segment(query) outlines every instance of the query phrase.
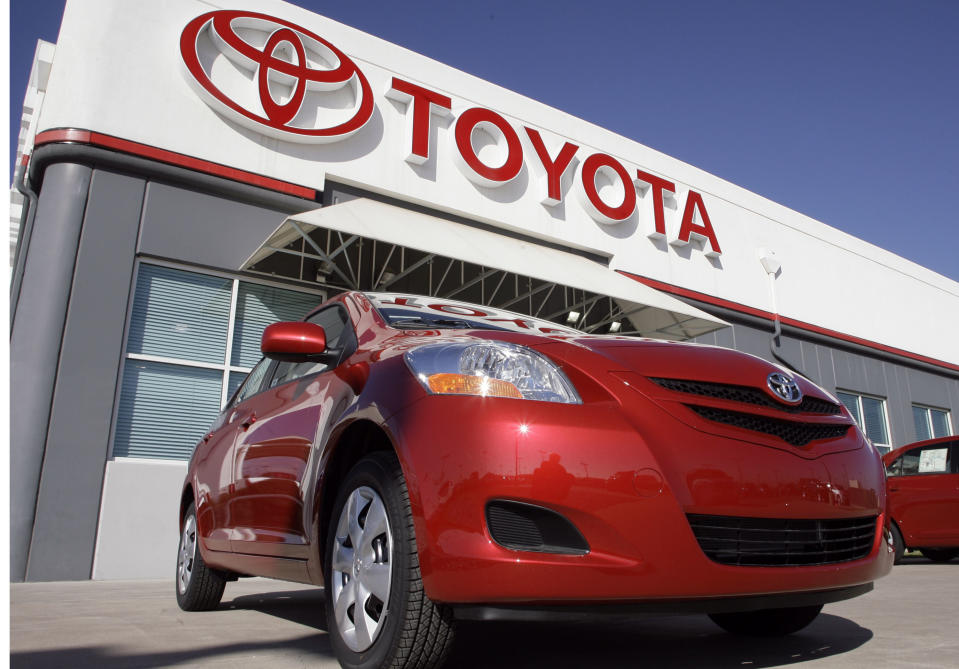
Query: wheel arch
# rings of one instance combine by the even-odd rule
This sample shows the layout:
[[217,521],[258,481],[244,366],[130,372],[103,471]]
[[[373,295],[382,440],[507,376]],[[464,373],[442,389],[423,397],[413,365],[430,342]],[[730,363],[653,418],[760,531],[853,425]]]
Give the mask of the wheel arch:
[[890,525],[896,529],[902,539],[905,549],[910,550],[914,548],[908,539],[906,534],[904,533],[900,524],[891,514],[889,518]]
[[193,483],[188,481],[184,486],[180,499],[178,517],[178,528],[182,530],[186,513],[191,503],[195,503],[195,497],[192,484]]
[[323,467],[320,485],[315,503],[316,541],[316,554],[320,568],[325,570],[324,553],[333,509],[340,486],[351,469],[363,458],[374,452],[382,451],[394,453],[402,464],[402,460],[390,436],[382,426],[371,420],[365,419],[357,419],[345,427],[328,449],[329,455]]

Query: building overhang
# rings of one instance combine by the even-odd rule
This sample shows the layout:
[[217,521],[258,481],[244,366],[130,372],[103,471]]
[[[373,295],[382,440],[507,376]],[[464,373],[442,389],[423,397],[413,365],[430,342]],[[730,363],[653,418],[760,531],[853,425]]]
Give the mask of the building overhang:
[[288,217],[241,266],[241,270],[273,272],[282,261],[314,262],[316,269],[298,278],[319,279],[334,288],[368,290],[398,290],[478,302],[569,325],[597,334],[609,332],[672,339],[690,339],[727,326],[726,322],[665,293],[628,278],[591,258],[521,239],[370,199],[356,199]]

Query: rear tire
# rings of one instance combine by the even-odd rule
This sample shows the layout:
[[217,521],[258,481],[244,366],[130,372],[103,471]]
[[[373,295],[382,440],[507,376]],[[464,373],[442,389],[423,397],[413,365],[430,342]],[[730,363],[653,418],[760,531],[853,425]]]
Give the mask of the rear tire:
[[712,621],[728,632],[737,635],[770,637],[787,635],[798,631],[808,626],[821,612],[823,605],[729,613],[709,614]]
[[895,524],[891,524],[890,529],[893,537],[894,555],[894,564],[900,564],[904,555],[906,547],[901,533]]
[[932,561],[938,563],[950,561],[959,555],[959,549],[949,548],[923,548],[919,550],[923,556]]
[[199,611],[212,610],[218,607],[224,591],[226,579],[218,572],[205,564],[200,551],[195,506],[191,503],[184,517],[178,551],[176,579],[176,594],[178,606],[185,611]]
[[407,488],[399,463],[392,453],[376,452],[354,465],[339,491],[330,521],[325,550],[324,569],[328,630],[334,654],[345,669],[426,669],[439,666],[445,659],[453,642],[453,620],[448,607],[433,603],[423,591],[416,541]]

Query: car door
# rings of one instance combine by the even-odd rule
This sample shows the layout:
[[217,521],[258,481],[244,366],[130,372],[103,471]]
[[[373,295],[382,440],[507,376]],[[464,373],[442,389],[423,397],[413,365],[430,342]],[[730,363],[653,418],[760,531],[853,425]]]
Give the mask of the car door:
[[313,487],[310,472],[318,431],[330,422],[352,397],[350,387],[334,374],[336,365],[355,350],[355,337],[344,307],[335,304],[308,319],[324,327],[327,339],[327,353],[322,360],[307,362],[280,362],[276,364],[266,389],[250,401],[249,427],[239,430],[234,452],[231,514],[233,523],[232,550],[238,553],[306,559],[309,555],[307,533],[309,528],[308,515]]
[[255,396],[265,384],[273,361],[265,359],[259,362],[248,375],[229,404],[220,414],[197,448],[195,457],[196,471],[196,497],[198,528],[206,547],[211,550],[227,551],[231,550],[231,539],[233,523],[231,516],[231,499],[233,488],[232,465],[237,434],[249,412],[246,403],[250,397]]
[[890,491],[897,521],[908,545],[914,547],[932,547],[951,544],[959,540],[959,496],[956,483],[955,465],[953,458],[955,449],[948,442],[928,445],[908,451],[902,456],[900,476],[890,479]]

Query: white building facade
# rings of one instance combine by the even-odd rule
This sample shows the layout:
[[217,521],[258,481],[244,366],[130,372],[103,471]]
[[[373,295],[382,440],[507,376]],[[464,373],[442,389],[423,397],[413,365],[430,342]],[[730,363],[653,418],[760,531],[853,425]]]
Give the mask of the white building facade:
[[621,136],[344,25],[277,0],[238,1],[220,9],[199,0],[136,4],[119,0],[69,0],[56,45],[40,45],[25,112],[20,208],[10,222],[14,261],[11,308],[11,580],[171,577],[179,490],[193,446],[259,356],[258,336],[268,322],[295,319],[340,289],[399,290],[477,302],[575,325],[587,331],[692,340],[736,348],[792,366],[838,396],[881,449],[953,432],[959,401],[959,330],[959,283]]

